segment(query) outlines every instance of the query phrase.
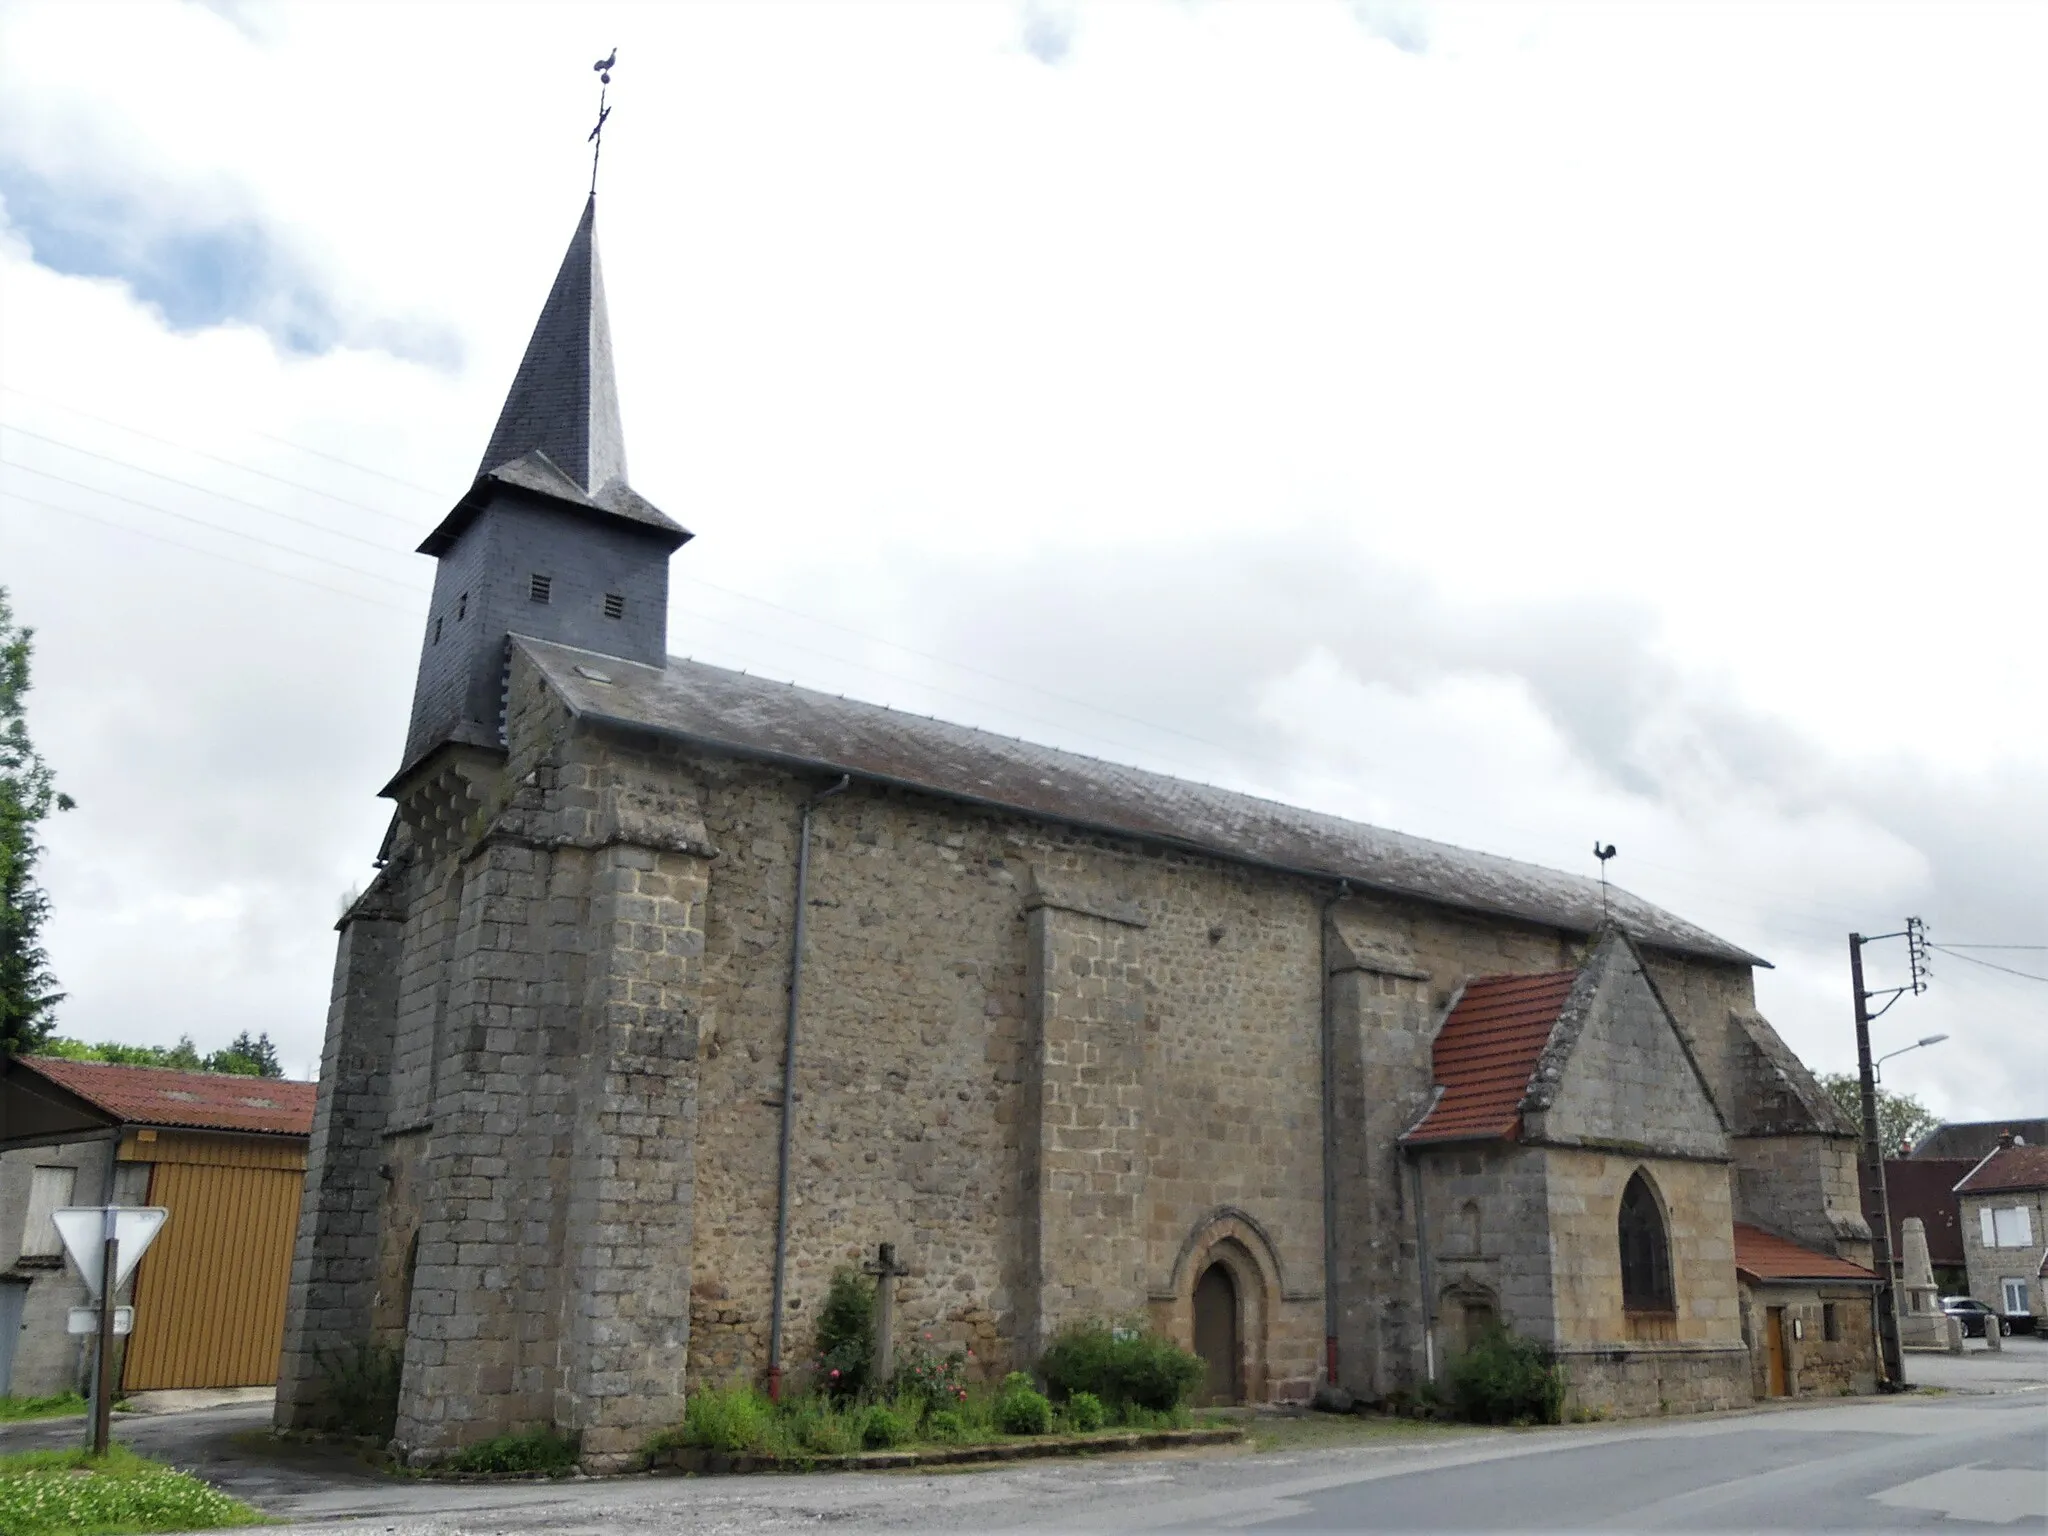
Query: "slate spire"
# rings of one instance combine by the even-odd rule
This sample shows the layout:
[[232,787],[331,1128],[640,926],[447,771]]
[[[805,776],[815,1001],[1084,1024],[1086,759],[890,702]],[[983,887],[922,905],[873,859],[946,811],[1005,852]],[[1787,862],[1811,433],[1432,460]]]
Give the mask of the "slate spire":
[[537,449],[589,496],[615,480],[625,483],[626,465],[608,318],[594,228],[595,195],[587,203],[533,332],[478,471],[485,475]]

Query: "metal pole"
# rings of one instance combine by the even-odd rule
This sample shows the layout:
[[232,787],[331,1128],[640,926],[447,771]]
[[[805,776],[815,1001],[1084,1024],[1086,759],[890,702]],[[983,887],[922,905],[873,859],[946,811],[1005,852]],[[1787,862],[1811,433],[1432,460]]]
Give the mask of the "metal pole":
[[1893,1390],[1904,1385],[1882,1154],[1879,1138],[1874,1075],[1861,951],[1864,939],[1854,932],[1849,936],[1862,1120],[1862,1157],[1866,1193],[1865,1207],[1879,1210],[1879,1224],[1873,1235],[1873,1259],[1878,1278],[1875,1320],[1884,1372]]
[[96,1370],[96,1385],[93,1428],[93,1455],[106,1456],[109,1443],[114,1327],[114,1281],[117,1273],[118,1243],[116,1232],[116,1208],[110,1204],[105,1209]]
[[767,1375],[770,1400],[780,1402],[794,1104],[802,969],[805,939],[810,833],[813,810],[824,800],[849,788],[851,775],[842,775],[838,782],[805,802],[800,820],[796,888],[786,1025],[778,1165],[778,1196],[772,1282],[769,1352]]

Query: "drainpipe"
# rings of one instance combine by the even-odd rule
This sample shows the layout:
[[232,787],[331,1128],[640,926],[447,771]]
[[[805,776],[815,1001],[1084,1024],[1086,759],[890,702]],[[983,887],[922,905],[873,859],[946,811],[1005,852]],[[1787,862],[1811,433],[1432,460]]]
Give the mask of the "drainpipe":
[[1432,1383],[1437,1379],[1434,1343],[1436,1318],[1433,1281],[1429,1256],[1427,1226],[1424,1208],[1424,1188],[1420,1164],[1412,1152],[1408,1154],[1411,1174],[1419,1275],[1422,1291],[1422,1309],[1425,1379]]
[[1337,891],[1323,902],[1321,934],[1323,966],[1321,1064],[1325,1330],[1325,1384],[1333,1390],[1339,1387],[1339,1331],[1340,1301],[1338,1281],[1337,1197],[1336,1130],[1337,1095],[1334,1060],[1335,1033],[1334,1002],[1331,993],[1330,952],[1331,915],[1337,904],[1351,895],[1348,880],[1339,880]]
[[770,1400],[780,1401],[792,1142],[801,983],[805,940],[811,822],[815,808],[823,801],[848,789],[851,775],[843,774],[837,782],[804,802],[800,820],[796,888],[786,1026],[778,1164],[778,1196],[772,1285],[768,1375]]

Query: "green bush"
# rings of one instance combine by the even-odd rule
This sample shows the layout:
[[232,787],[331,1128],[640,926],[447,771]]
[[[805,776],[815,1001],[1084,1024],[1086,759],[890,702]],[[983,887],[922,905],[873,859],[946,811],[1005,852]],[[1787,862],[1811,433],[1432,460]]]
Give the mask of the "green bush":
[[339,1432],[385,1442],[394,1434],[403,1363],[400,1351],[362,1341],[351,1347],[333,1350],[315,1347],[315,1365],[323,1381],[330,1425]]
[[889,1449],[907,1442],[913,1437],[914,1421],[909,1414],[883,1404],[874,1404],[866,1409],[860,1423],[860,1441],[863,1448],[870,1450]]
[[1086,1391],[1076,1391],[1069,1397],[1065,1406],[1065,1415],[1068,1423],[1075,1432],[1090,1433],[1101,1429],[1106,1421],[1106,1411],[1100,1399],[1093,1393]]
[[191,1531],[265,1523],[258,1512],[199,1480],[115,1445],[103,1459],[82,1451],[50,1451],[0,1456],[0,1530],[11,1536],[79,1536],[83,1533]]
[[756,1389],[741,1382],[724,1387],[701,1389],[688,1396],[681,1439],[684,1445],[727,1453],[767,1453],[775,1437],[775,1409]]
[[854,1271],[845,1268],[835,1272],[815,1326],[815,1345],[818,1357],[818,1385],[832,1397],[843,1400],[857,1396],[867,1388],[874,1350],[874,1323],[875,1291],[873,1281]]
[[1543,1347],[1497,1326],[1489,1330],[1466,1353],[1452,1361],[1449,1372],[1450,1398],[1459,1418],[1482,1423],[1558,1423],[1565,1394],[1564,1373]]
[[563,1473],[575,1468],[578,1452],[577,1441],[559,1436],[551,1430],[541,1429],[515,1434],[505,1434],[463,1449],[441,1463],[440,1470],[468,1473],[499,1474]]
[[1206,1378],[1207,1363],[1157,1332],[1115,1328],[1097,1319],[1073,1324],[1062,1330],[1038,1363],[1052,1399],[1063,1401],[1082,1391],[1093,1395],[1119,1417],[1131,1406],[1163,1413],[1182,1405]]
[[1002,1433],[1016,1435],[1043,1435],[1049,1433],[1052,1425],[1052,1407],[1049,1399],[1034,1388],[1029,1377],[1020,1372],[1013,1372],[1005,1379],[994,1406],[994,1424]]
[[961,1412],[956,1409],[939,1409],[928,1414],[925,1421],[925,1432],[930,1439],[942,1443],[959,1444],[969,1439],[968,1423]]

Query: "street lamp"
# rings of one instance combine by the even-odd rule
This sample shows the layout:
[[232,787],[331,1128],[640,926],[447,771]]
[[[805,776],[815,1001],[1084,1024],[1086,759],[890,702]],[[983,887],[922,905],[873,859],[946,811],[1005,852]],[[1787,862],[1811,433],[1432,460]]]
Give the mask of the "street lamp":
[[1950,1037],[1944,1033],[1937,1033],[1925,1037],[1909,1045],[1879,1057],[1873,1062],[1873,1075],[1875,1081],[1881,1081],[1881,1067],[1883,1062],[1917,1049],[1943,1042]]

